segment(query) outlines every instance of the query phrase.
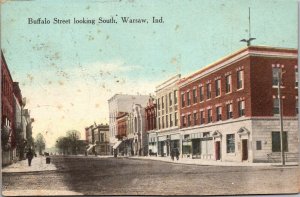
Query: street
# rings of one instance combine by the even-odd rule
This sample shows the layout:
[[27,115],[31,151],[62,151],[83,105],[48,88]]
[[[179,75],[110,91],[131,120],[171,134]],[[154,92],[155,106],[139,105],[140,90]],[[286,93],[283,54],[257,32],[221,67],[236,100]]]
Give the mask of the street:
[[144,160],[125,158],[108,158],[76,156],[53,156],[50,161],[58,168],[54,170],[35,172],[3,172],[3,191],[45,190],[62,191],[66,190],[75,192],[79,194],[90,195],[160,195],[175,194],[182,195],[186,194],[191,195],[219,195],[248,194],[293,193],[297,192],[298,177],[297,166],[282,167],[254,166],[256,167],[212,166],[205,166],[168,163],[160,161]]

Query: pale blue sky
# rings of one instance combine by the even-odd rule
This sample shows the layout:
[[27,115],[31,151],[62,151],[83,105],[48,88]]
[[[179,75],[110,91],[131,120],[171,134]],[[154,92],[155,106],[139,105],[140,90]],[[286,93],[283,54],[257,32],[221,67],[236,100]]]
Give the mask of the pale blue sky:
[[[238,40],[248,37],[248,7],[251,7],[251,35],[256,38],[252,45],[263,45],[293,48],[297,48],[297,0],[280,0],[276,1],[266,0],[228,0],[224,1],[218,0],[185,1],[177,0],[150,1],[146,0],[142,1],[127,0],[117,1],[100,0],[88,1],[73,1],[51,0],[47,1],[7,1],[1,5],[1,45],[14,81],[19,81],[23,95],[29,99],[27,106],[36,120],[34,127],[34,135],[39,132],[49,131],[47,142],[49,146],[53,145],[56,137],[63,134],[69,129],[76,129],[83,132],[84,127],[95,122],[108,122],[108,110],[107,99],[117,92],[130,93],[139,92],[145,94],[153,93],[156,85],[164,80],[180,71],[183,76],[193,72],[208,64],[246,46]],[[76,25],[27,25],[28,18],[47,18],[51,20],[56,17],[61,19],[110,17],[116,15],[121,16],[136,17],[140,18],[163,17],[165,24],[122,24],[120,19],[118,24]]]

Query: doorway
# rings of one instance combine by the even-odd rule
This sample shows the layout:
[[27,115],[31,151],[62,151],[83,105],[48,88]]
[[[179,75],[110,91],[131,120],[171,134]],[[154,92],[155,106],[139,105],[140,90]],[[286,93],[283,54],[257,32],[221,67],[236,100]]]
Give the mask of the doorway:
[[242,161],[247,160],[248,160],[248,140],[247,139],[243,139],[242,142]]
[[220,142],[221,141],[216,141],[218,142],[215,142],[215,158],[216,160],[220,160],[221,158]]

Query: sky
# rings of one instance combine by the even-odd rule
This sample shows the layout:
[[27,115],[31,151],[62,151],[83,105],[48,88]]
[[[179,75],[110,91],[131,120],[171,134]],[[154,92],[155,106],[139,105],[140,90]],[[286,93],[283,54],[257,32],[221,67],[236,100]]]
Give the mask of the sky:
[[[248,38],[248,9],[251,8],[251,36],[256,38],[251,45],[262,45],[278,47],[297,48],[297,0],[195,0],[156,0],[152,1],[144,0],[81,0],[63,1],[59,0],[7,1],[2,0],[1,9],[1,47],[14,81],[19,82],[23,97],[27,100],[26,106],[35,120],[33,127],[33,137],[38,133],[42,133],[46,139],[46,147],[54,147],[57,137],[65,135],[66,131],[75,129],[81,132],[81,138],[84,139],[84,128],[93,124],[108,123],[108,105],[107,100],[117,93],[132,94],[154,94],[156,86],[171,77],[179,73],[186,76],[219,59],[246,46],[240,39]],[[117,22],[116,24],[73,24],[73,18],[80,19],[88,19],[109,18],[113,16]],[[141,18],[147,19],[149,23],[143,24],[124,24],[120,17]],[[28,18],[36,19],[41,18],[50,20],[50,24],[28,24]],[[53,24],[54,18],[63,19],[70,19],[71,24]],[[164,23],[152,23],[152,17],[163,18]]]

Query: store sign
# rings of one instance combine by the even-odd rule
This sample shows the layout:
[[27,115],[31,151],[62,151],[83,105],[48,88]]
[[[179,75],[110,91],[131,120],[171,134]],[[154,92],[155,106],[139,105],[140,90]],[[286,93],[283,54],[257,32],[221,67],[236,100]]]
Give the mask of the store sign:
[[171,135],[171,140],[180,140],[180,134],[174,134],[176,135]]

